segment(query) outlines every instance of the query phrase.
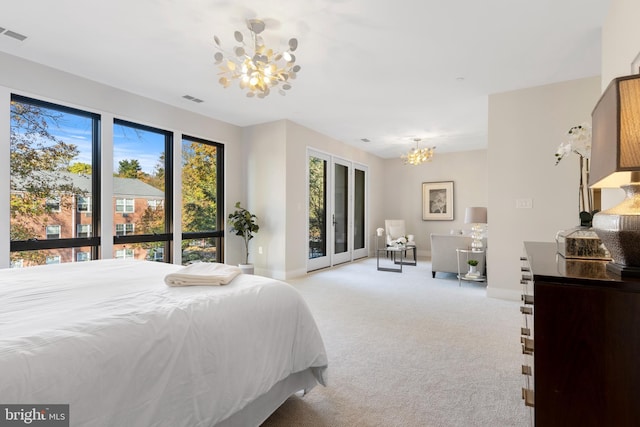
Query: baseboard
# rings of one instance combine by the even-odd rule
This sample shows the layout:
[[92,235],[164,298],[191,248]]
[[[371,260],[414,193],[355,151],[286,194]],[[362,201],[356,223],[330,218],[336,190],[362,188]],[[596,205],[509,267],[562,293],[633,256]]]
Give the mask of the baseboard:
[[487,289],[487,297],[507,300],[520,301],[521,299],[522,292],[518,290],[499,288],[488,286]]
[[256,267],[255,270],[254,274],[279,280],[285,280],[292,277],[288,275],[288,274],[282,271],[278,271]]

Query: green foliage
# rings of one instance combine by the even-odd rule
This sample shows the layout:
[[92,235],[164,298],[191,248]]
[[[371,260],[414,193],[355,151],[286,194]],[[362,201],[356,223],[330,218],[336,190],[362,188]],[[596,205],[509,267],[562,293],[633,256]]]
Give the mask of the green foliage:
[[183,209],[182,213],[183,231],[208,231],[217,229],[217,184],[216,167],[217,155],[215,146],[196,142],[183,145],[182,156]]
[[479,260],[471,259],[466,262],[471,266],[477,266],[479,262],[477,261]]
[[91,175],[92,171],[92,166],[89,164],[81,162],[76,162],[69,165],[68,170],[71,173],[78,174]]
[[[40,228],[44,222],[44,218],[49,212],[42,200],[53,198],[61,198],[62,203],[69,203],[70,198],[60,197],[65,194],[84,194],[82,190],[73,186],[70,177],[64,174],[70,169],[71,161],[78,156],[79,151],[76,145],[67,143],[57,138],[49,131],[49,127],[59,127],[59,123],[62,119],[62,114],[50,109],[26,103],[11,101],[10,150],[10,188],[11,192],[10,201],[10,240],[27,240],[39,236]],[[44,262],[44,257],[41,251],[11,252],[11,260],[22,259],[39,264]]]
[[230,231],[243,238],[245,243],[245,264],[248,264],[249,251],[248,248],[249,242],[259,230],[259,228],[256,215],[252,214],[246,209],[241,207],[240,202],[236,202],[235,207],[237,209],[228,216],[228,224],[232,227]]
[[321,241],[325,241],[324,233],[326,229],[325,224],[325,200],[326,192],[325,177],[326,173],[325,168],[325,160],[313,157],[309,159],[309,227],[310,237]]
[[137,159],[125,160],[127,159],[119,161],[118,176],[124,178],[138,178],[138,174],[142,169],[140,164]]

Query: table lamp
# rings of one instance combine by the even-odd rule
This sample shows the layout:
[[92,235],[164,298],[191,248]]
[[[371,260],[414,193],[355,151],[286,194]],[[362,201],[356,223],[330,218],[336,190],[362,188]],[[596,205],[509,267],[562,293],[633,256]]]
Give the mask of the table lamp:
[[589,185],[594,188],[621,187],[625,193],[625,198],[619,205],[596,214],[593,219],[593,229],[609,251],[613,260],[607,264],[607,270],[623,277],[640,277],[640,74],[613,79],[592,111],[592,133],[591,166]]
[[482,235],[483,229],[482,225],[487,223],[487,207],[467,207],[465,213],[465,224],[473,224],[471,236],[473,240],[472,245],[472,251],[482,251],[483,249]]

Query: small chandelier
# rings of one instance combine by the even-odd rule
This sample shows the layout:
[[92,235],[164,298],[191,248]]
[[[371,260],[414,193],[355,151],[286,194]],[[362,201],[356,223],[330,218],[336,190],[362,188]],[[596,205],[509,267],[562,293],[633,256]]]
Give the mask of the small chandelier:
[[404,165],[419,165],[426,162],[430,162],[433,158],[435,147],[419,149],[418,144],[421,140],[420,138],[415,138],[414,140],[416,143],[416,147],[411,149],[406,155],[402,155],[401,157],[404,161]]
[[239,80],[240,89],[247,89],[247,97],[254,97],[263,98],[270,94],[271,87],[283,83],[278,91],[282,96],[292,87],[290,81],[296,78],[296,73],[302,68],[295,64],[295,57],[292,52],[296,50],[298,43],[297,39],[291,38],[288,43],[288,49],[281,53],[265,46],[261,36],[259,36],[265,28],[265,23],[258,19],[250,19],[246,22],[250,33],[251,46],[245,44],[243,34],[239,31],[234,32],[235,40],[240,44],[234,47],[234,56],[223,53],[219,38],[214,35],[214,41],[219,51],[214,56],[216,64],[220,66],[220,76],[219,83],[226,88],[230,86],[233,80]]

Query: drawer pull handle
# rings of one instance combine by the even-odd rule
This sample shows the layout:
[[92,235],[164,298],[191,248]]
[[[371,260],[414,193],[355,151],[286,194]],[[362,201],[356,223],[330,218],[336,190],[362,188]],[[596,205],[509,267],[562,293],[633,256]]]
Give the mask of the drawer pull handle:
[[524,388],[522,388],[522,397],[525,401],[525,405],[530,407],[534,407],[534,391],[530,389]]
[[521,305],[520,310],[522,314],[527,314],[532,315],[533,313],[533,309],[532,307],[522,306]]
[[530,268],[528,267],[523,267],[525,266],[521,267],[521,272],[530,272]]
[[523,350],[526,354],[530,354],[534,352],[534,340],[531,338],[521,337],[521,341],[523,345]]

